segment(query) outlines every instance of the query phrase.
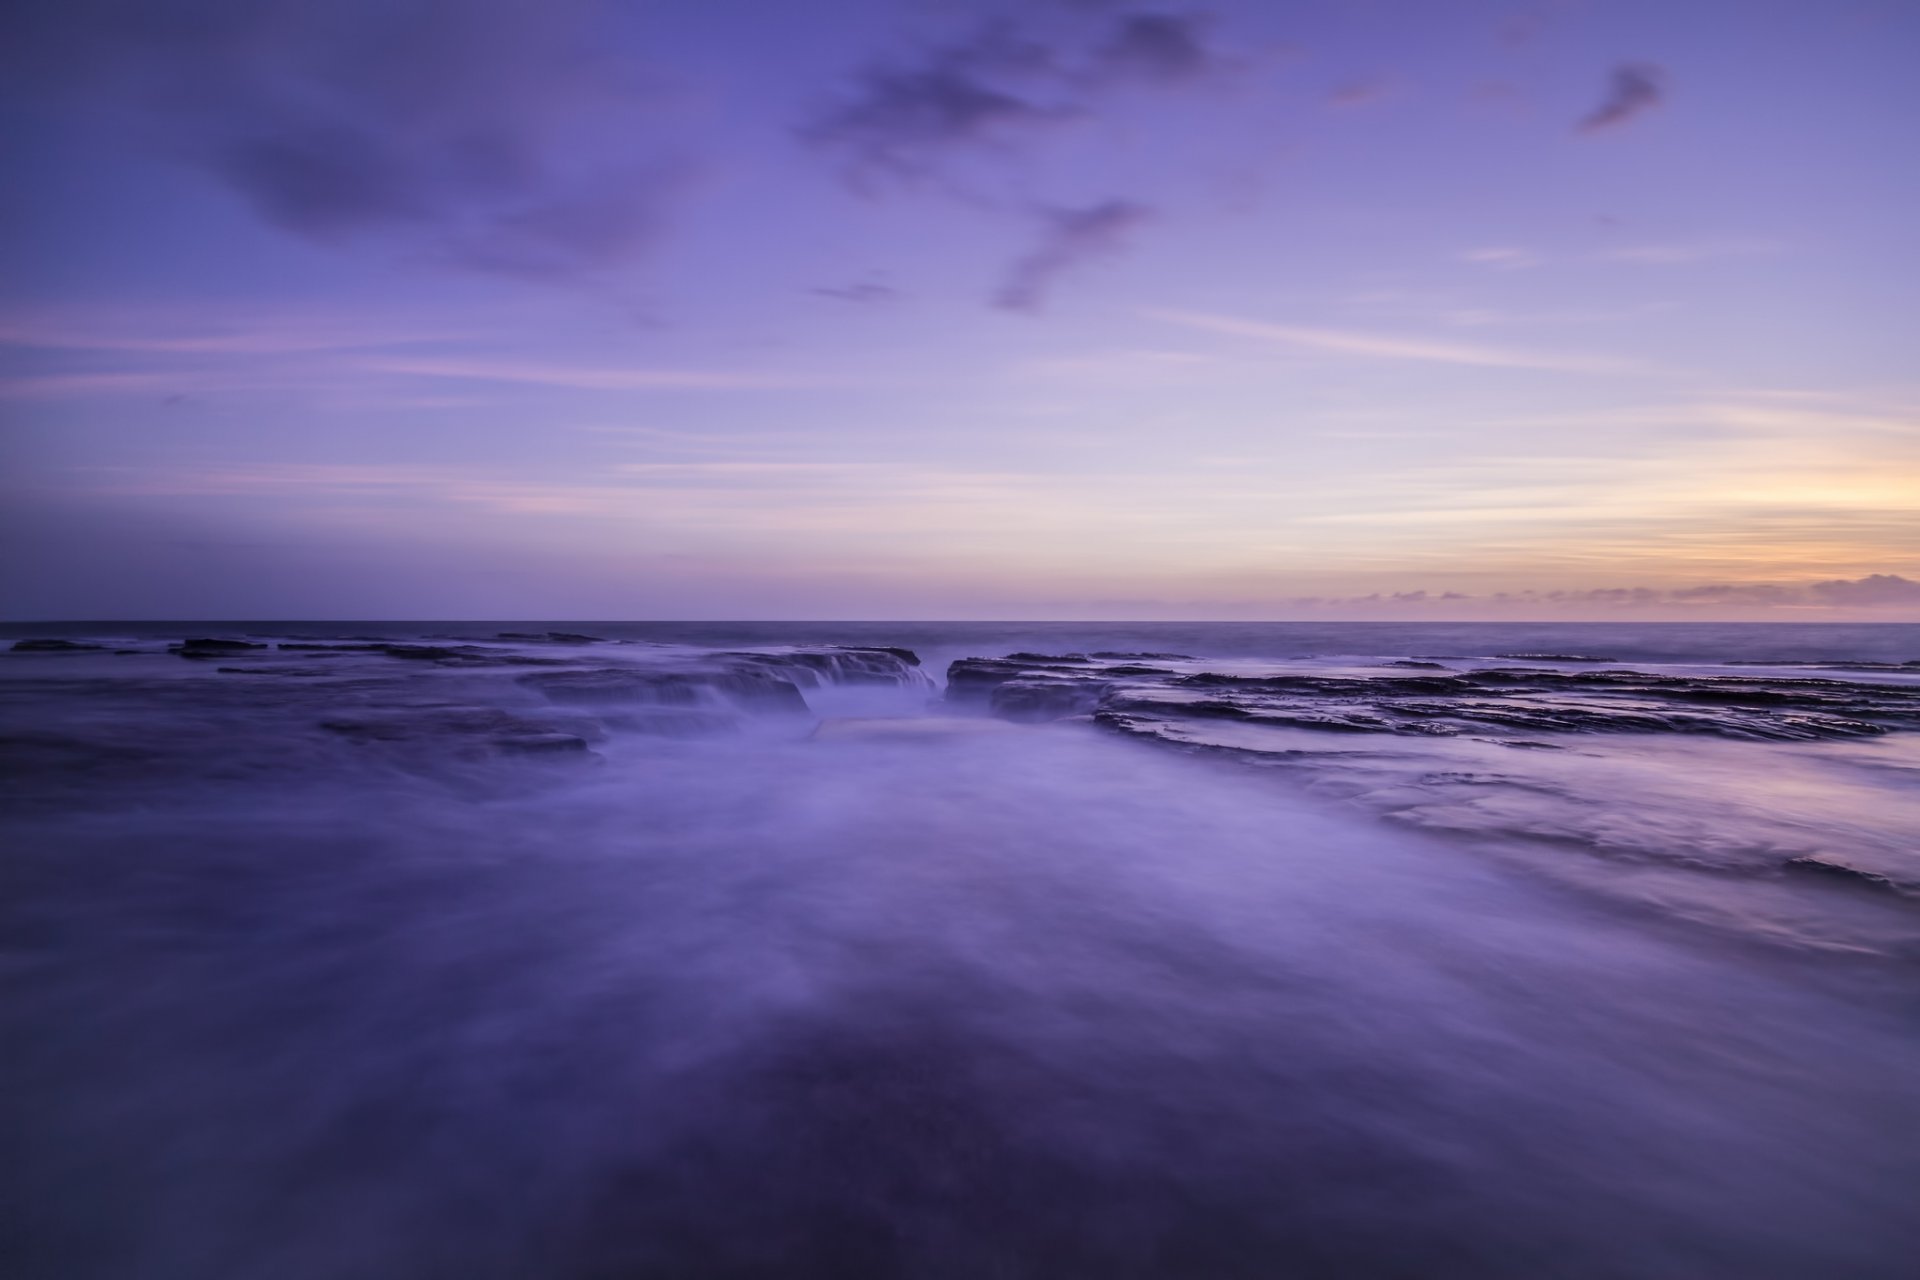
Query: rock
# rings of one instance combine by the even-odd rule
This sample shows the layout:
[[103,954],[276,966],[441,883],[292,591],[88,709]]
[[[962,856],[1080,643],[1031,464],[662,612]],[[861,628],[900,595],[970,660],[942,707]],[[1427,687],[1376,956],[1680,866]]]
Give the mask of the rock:
[[204,659],[225,657],[242,652],[269,649],[267,644],[220,638],[191,638],[169,647],[168,651],[184,658],[193,659]]
[[951,702],[986,701],[993,689],[1006,682],[1027,676],[1051,671],[1069,674],[1083,674],[1085,669],[1050,659],[1023,659],[1014,657],[1003,659],[981,658],[961,658],[950,664],[947,674],[947,700]]
[[29,638],[16,641],[11,647],[12,652],[78,652],[103,650],[104,646],[55,638]]
[[587,751],[587,743],[583,738],[570,734],[554,732],[507,735],[493,738],[492,745],[504,751],[529,754],[558,754],[583,753]]
[[1501,653],[1493,656],[1502,659],[1541,662],[1572,663],[1601,663],[1619,661],[1612,658],[1573,654],[1541,653],[1526,653]]
[[574,750],[558,743],[561,738],[578,741],[584,749],[586,733],[599,734],[596,726],[582,726],[579,721],[529,718],[492,707],[443,704],[385,709],[356,715],[332,717],[319,722],[321,728],[361,743],[442,741],[456,744],[484,737],[494,744],[533,744],[506,747],[527,750]]
[[1385,662],[1378,665],[1386,668],[1428,670],[1449,670],[1444,664],[1431,661],[1407,659],[1402,659]]
[[1023,723],[1036,723],[1089,713],[1097,706],[1109,686],[1105,681],[1036,678],[1008,681],[995,687],[989,697],[989,709],[1000,718]]
[[582,645],[605,642],[604,638],[576,633],[550,631],[542,633],[508,632],[497,633],[496,639],[515,641],[541,641],[554,643]]
[[839,718],[822,721],[811,735],[812,740],[827,741],[845,739],[882,739],[888,741],[946,740],[958,736],[974,736],[993,733],[1016,733],[1021,731],[1005,721],[972,717],[923,717],[900,718]]
[[463,651],[442,646],[422,645],[391,644],[378,646],[378,650],[390,657],[418,661],[437,661],[460,658],[467,655]]
[[1899,892],[1898,888],[1890,878],[1879,874],[1860,870],[1843,864],[1812,856],[1800,856],[1788,860],[1782,865],[1790,872],[1826,877],[1838,883],[1847,883],[1882,891]]
[[538,690],[551,701],[567,704],[620,704],[688,708],[712,705],[716,700],[756,712],[807,713],[807,704],[794,683],[763,670],[659,670],[624,667],[542,672],[519,677],[519,683]]
[[918,658],[910,651],[884,647],[806,647],[779,651],[730,653],[722,656],[740,668],[766,671],[801,685],[872,685],[932,689],[931,679],[918,668]]
[[886,654],[891,655],[911,667],[919,667],[922,662],[914,651],[900,647],[886,646],[848,646],[848,651]]

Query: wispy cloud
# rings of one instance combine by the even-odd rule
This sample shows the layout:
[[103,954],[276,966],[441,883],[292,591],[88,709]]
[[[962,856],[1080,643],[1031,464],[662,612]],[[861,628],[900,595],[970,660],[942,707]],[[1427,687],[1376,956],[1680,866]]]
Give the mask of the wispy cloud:
[[1666,75],[1660,67],[1646,63],[1629,63],[1616,67],[1611,73],[1606,92],[1600,104],[1577,123],[1578,132],[1591,133],[1621,126],[1661,104],[1665,97]]
[[1649,265],[1677,265],[1731,257],[1765,256],[1782,252],[1785,247],[1780,241],[1762,238],[1726,238],[1691,242],[1645,244],[1619,247],[1602,252],[1601,257],[1606,260]]
[[1430,338],[1322,328],[1280,325],[1234,317],[1167,309],[1148,309],[1145,315],[1186,327],[1272,341],[1303,348],[1369,358],[1439,363],[1443,364],[1585,373],[1615,373],[1633,371],[1641,366],[1608,357],[1542,353],[1435,340]]
[[1794,582],[1764,581],[1727,582],[1690,586],[1535,587],[1485,593],[1419,588],[1356,595],[1291,597],[1274,603],[1282,608],[1323,612],[1346,610],[1407,616],[1487,613],[1550,614],[1582,610],[1592,613],[1651,613],[1659,617],[1712,616],[1729,611],[1798,613],[1840,611],[1881,611],[1906,615],[1920,608],[1920,582],[1892,573],[1870,573],[1857,578]]
[[1036,311],[1043,302],[1047,292],[1059,275],[1090,259],[1114,254],[1124,248],[1129,234],[1149,219],[1151,213],[1144,206],[1120,199],[1112,199],[1082,208],[1050,210],[1042,214],[1044,227],[1039,245],[1014,263],[995,299],[996,306],[1017,311]]
[[54,314],[22,314],[0,317],[0,345],[45,350],[201,355],[300,354],[455,341],[471,337],[472,333],[448,327],[419,327],[340,320],[253,316],[241,317],[172,313],[70,312]]
[[1396,88],[1395,81],[1386,77],[1370,77],[1343,82],[1329,91],[1325,99],[1326,105],[1338,109],[1351,109],[1367,106],[1384,100],[1392,96]]
[[846,385],[846,380],[816,375],[753,372],[749,371],[582,366],[468,357],[441,359],[386,359],[363,361],[360,367],[369,371],[426,377],[526,384],[581,390],[608,391],[629,390],[664,390],[791,389]]
[[848,285],[816,287],[810,291],[816,295],[854,303],[882,303],[897,300],[900,292],[892,286],[876,281],[860,281]]
[[1460,253],[1459,258],[1465,262],[1507,270],[1531,268],[1546,262],[1544,256],[1532,250],[1518,247],[1487,247],[1467,250]]

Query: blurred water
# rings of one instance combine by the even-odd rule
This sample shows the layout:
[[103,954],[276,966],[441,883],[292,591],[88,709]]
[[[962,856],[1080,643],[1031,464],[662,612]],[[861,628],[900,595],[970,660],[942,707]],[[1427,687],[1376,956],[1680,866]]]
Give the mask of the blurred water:
[[[5,1235],[9,1274],[26,1277],[1233,1276],[1897,1277],[1920,1255],[1920,1063],[1911,956],[1892,926],[1906,905],[1823,885],[1803,893],[1812,939],[1648,910],[1599,882],[1635,869],[1576,854],[1580,875],[1538,875],[1551,841],[1526,821],[1396,822],[1363,795],[1385,766],[1331,757],[1299,775],[1180,755],[1074,724],[1027,727],[956,718],[908,686],[809,689],[813,715],[684,739],[599,728],[590,751],[555,757],[472,750],[459,737],[357,737],[319,727],[342,706],[533,715],[539,699],[504,673],[355,658],[332,679],[226,675],[161,653],[1,656],[7,732],[40,763],[5,807]],[[1911,734],[1863,765],[1764,744],[1622,742],[1550,764],[1596,825],[1691,812],[1660,839],[1701,845],[1772,777],[1807,825],[1912,811]],[[1410,628],[1325,639],[1209,636],[1219,656],[1334,654],[1598,649],[1625,660],[1716,661],[1705,640]],[[827,640],[997,652],[1026,647],[1206,649],[1172,628],[942,633],[866,624],[832,630],[737,628],[623,638],[726,646]],[[1723,643],[1717,657],[1909,659],[1914,629],[1812,639],[1795,630]]]

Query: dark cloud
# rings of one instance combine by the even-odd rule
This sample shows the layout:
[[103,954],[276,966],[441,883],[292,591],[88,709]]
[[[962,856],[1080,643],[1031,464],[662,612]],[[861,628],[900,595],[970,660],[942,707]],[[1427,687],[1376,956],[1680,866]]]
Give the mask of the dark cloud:
[[1083,208],[1051,210],[1042,214],[1046,226],[1038,246],[1013,264],[994,302],[998,307],[1021,311],[1037,311],[1058,275],[1088,259],[1112,254],[1124,248],[1127,236],[1151,215],[1146,207],[1117,198]]
[[1078,106],[1059,97],[1060,76],[1052,49],[1021,37],[1005,22],[984,24],[971,38],[930,49],[910,64],[874,65],[854,75],[844,98],[801,130],[801,137],[815,145],[844,154],[850,162],[850,176],[863,187],[876,179],[912,180],[923,176],[953,149],[995,140],[1013,131],[1055,123],[1078,114]]
[[[855,186],[870,192],[883,181],[910,182],[926,177],[957,151],[1010,141],[1029,132],[1094,114],[1102,94],[1132,84],[1181,89],[1214,79],[1230,65],[1205,44],[1206,16],[1137,11],[1047,27],[1045,37],[1007,17],[985,21],[962,39],[933,45],[907,58],[873,64],[849,77],[844,94],[799,130],[803,140],[844,157]],[[1105,5],[1067,6],[1095,11]]]
[[1121,16],[1110,36],[1098,49],[1095,56],[1100,69],[1113,75],[1169,84],[1191,83],[1215,74],[1222,65],[1201,39],[1207,20],[1202,16],[1159,13],[1138,13]]
[[218,177],[270,224],[324,242],[383,235],[440,259],[484,269],[558,275],[615,265],[644,252],[660,227],[666,205],[685,185],[663,176],[671,166],[639,144],[651,107],[633,88],[637,69],[614,62],[604,33],[620,19],[618,0],[553,0],[540,6],[496,0],[24,0],[11,16],[5,74],[42,95],[76,89],[127,112],[131,133]]
[[1593,132],[1620,126],[1662,103],[1665,95],[1665,75],[1661,68],[1646,63],[1623,64],[1613,70],[1605,97],[1597,108],[1578,123],[1577,128],[1580,132]]

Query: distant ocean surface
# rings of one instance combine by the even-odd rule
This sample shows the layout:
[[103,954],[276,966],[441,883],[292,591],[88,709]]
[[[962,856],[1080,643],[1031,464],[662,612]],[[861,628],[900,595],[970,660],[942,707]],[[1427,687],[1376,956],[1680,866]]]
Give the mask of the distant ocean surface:
[[1847,659],[1892,660],[1920,658],[1920,623],[1707,623],[1091,622],[640,622],[511,620],[442,622],[325,621],[117,622],[0,623],[0,637],[90,633],[152,638],[175,637],[199,630],[267,635],[438,635],[482,640],[504,631],[585,633],[617,639],[718,647],[793,644],[894,644],[942,655],[966,656],[1030,649],[1177,650],[1206,656],[1286,658],[1350,655],[1403,655],[1420,652],[1594,651],[1627,661],[1714,662],[1730,659]]
[[1489,1277],[1495,1280],[1905,1280],[1920,1245],[1920,624],[559,622],[73,622],[0,625],[0,1129],[0,1257],[20,1280],[746,1277]]

